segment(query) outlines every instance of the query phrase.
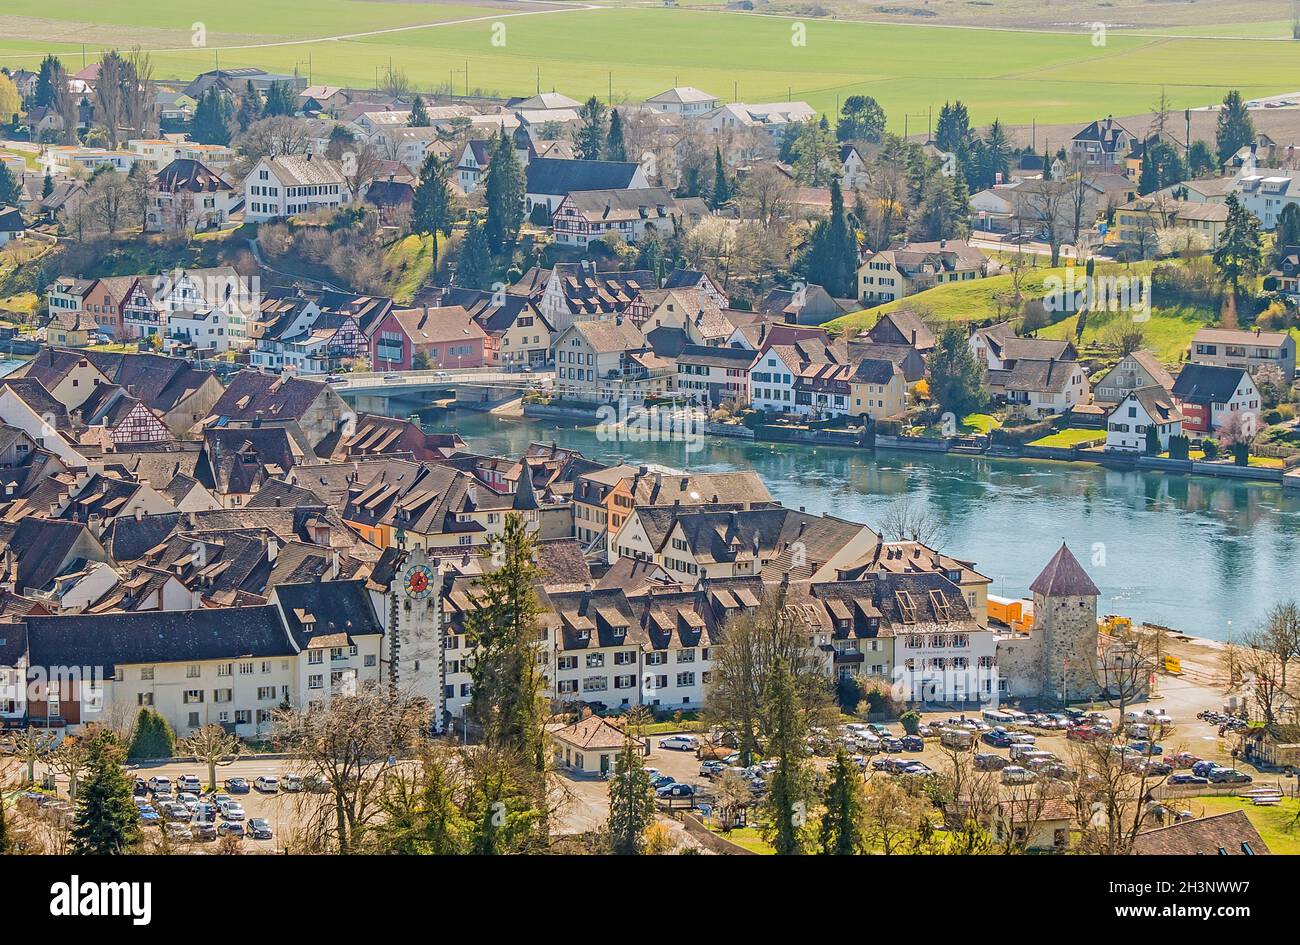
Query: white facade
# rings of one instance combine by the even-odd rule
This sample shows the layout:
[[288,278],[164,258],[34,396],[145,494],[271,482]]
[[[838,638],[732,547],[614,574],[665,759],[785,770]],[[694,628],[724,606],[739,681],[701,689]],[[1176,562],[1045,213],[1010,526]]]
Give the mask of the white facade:
[[327,159],[295,156],[283,156],[274,158],[261,158],[245,178],[242,186],[245,204],[245,221],[261,222],[324,210],[336,209],[351,201],[346,181],[339,167]]

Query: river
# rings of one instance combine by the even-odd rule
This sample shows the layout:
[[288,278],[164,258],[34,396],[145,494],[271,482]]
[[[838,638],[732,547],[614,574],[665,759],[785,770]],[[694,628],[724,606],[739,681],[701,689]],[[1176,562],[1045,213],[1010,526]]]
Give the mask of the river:
[[755,470],[782,504],[876,525],[890,505],[906,494],[927,505],[946,522],[942,551],[972,562],[993,581],[991,593],[1020,598],[1064,538],[1102,591],[1101,612],[1123,614],[1219,641],[1258,624],[1274,603],[1300,593],[1300,497],[1277,485],[1106,469],[1094,465],[761,443],[706,438],[702,449],[688,453],[683,442],[638,443],[600,439],[594,429],[510,419],[460,410],[449,422],[477,453],[518,456],[531,440],[554,441],[602,461],[651,462],[693,471]]

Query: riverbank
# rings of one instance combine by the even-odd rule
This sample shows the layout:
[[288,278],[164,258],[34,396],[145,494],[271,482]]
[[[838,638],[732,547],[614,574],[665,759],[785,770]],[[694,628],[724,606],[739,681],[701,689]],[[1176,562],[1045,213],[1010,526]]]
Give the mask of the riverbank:
[[[984,437],[936,438],[864,434],[860,429],[818,429],[778,424],[727,424],[707,421],[694,425],[691,435],[815,446],[832,446],[947,454],[972,457],[986,456],[1012,460],[1027,459],[1091,464],[1109,468],[1133,469],[1137,468],[1174,475],[1204,476],[1280,484],[1289,488],[1300,488],[1300,470],[1253,466],[1239,466],[1231,463],[1171,459],[1140,454],[1092,449],[1085,445],[1066,447],[1000,444],[992,445]],[[560,406],[523,404],[522,416],[530,420],[571,422],[592,427],[600,421],[596,410],[569,405]],[[971,444],[982,440],[982,447]]]
[[636,440],[591,427],[574,418],[504,418],[461,411],[444,421],[446,430],[460,432],[473,452],[519,456],[532,441],[556,442],[605,463],[658,464],[698,472],[754,470],[780,503],[877,526],[904,499],[942,523],[941,550],[974,565],[992,580],[991,593],[1020,598],[1063,539],[1069,543],[1102,590],[1101,613],[1125,613],[1136,621],[1175,627],[1193,636],[1220,641],[1261,622],[1268,609],[1291,592],[1300,544],[1300,494],[1276,483],[1168,473],[1150,469],[953,452],[852,447],[706,435],[688,443],[682,439]]

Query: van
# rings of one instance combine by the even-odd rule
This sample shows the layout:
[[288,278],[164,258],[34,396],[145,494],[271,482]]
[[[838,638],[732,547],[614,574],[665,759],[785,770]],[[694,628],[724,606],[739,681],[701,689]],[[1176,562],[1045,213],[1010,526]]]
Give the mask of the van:
[[958,729],[946,729],[941,732],[940,743],[943,747],[959,750],[971,750],[975,744],[975,739],[973,733]]
[[694,751],[698,749],[699,745],[699,740],[696,736],[679,734],[668,736],[660,740],[658,744],[660,748],[684,751]]
[[1013,746],[1010,753],[1013,761],[1025,766],[1030,766],[1036,761],[1044,763],[1059,761],[1053,753],[1041,750],[1016,751],[1023,746]]
[[1013,720],[1009,714],[1001,710],[987,709],[982,711],[982,716],[985,721],[996,726],[1004,726],[1011,723]]

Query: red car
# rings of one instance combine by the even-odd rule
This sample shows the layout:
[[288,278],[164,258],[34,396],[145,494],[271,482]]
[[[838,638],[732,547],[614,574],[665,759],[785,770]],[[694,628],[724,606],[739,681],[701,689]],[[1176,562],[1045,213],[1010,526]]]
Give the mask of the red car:
[[1175,769],[1189,769],[1202,759],[1186,751],[1173,754],[1166,759]]
[[1110,737],[1111,733],[1108,729],[1100,726],[1077,726],[1067,730],[1066,735],[1067,739],[1079,741],[1090,741],[1098,739]]

